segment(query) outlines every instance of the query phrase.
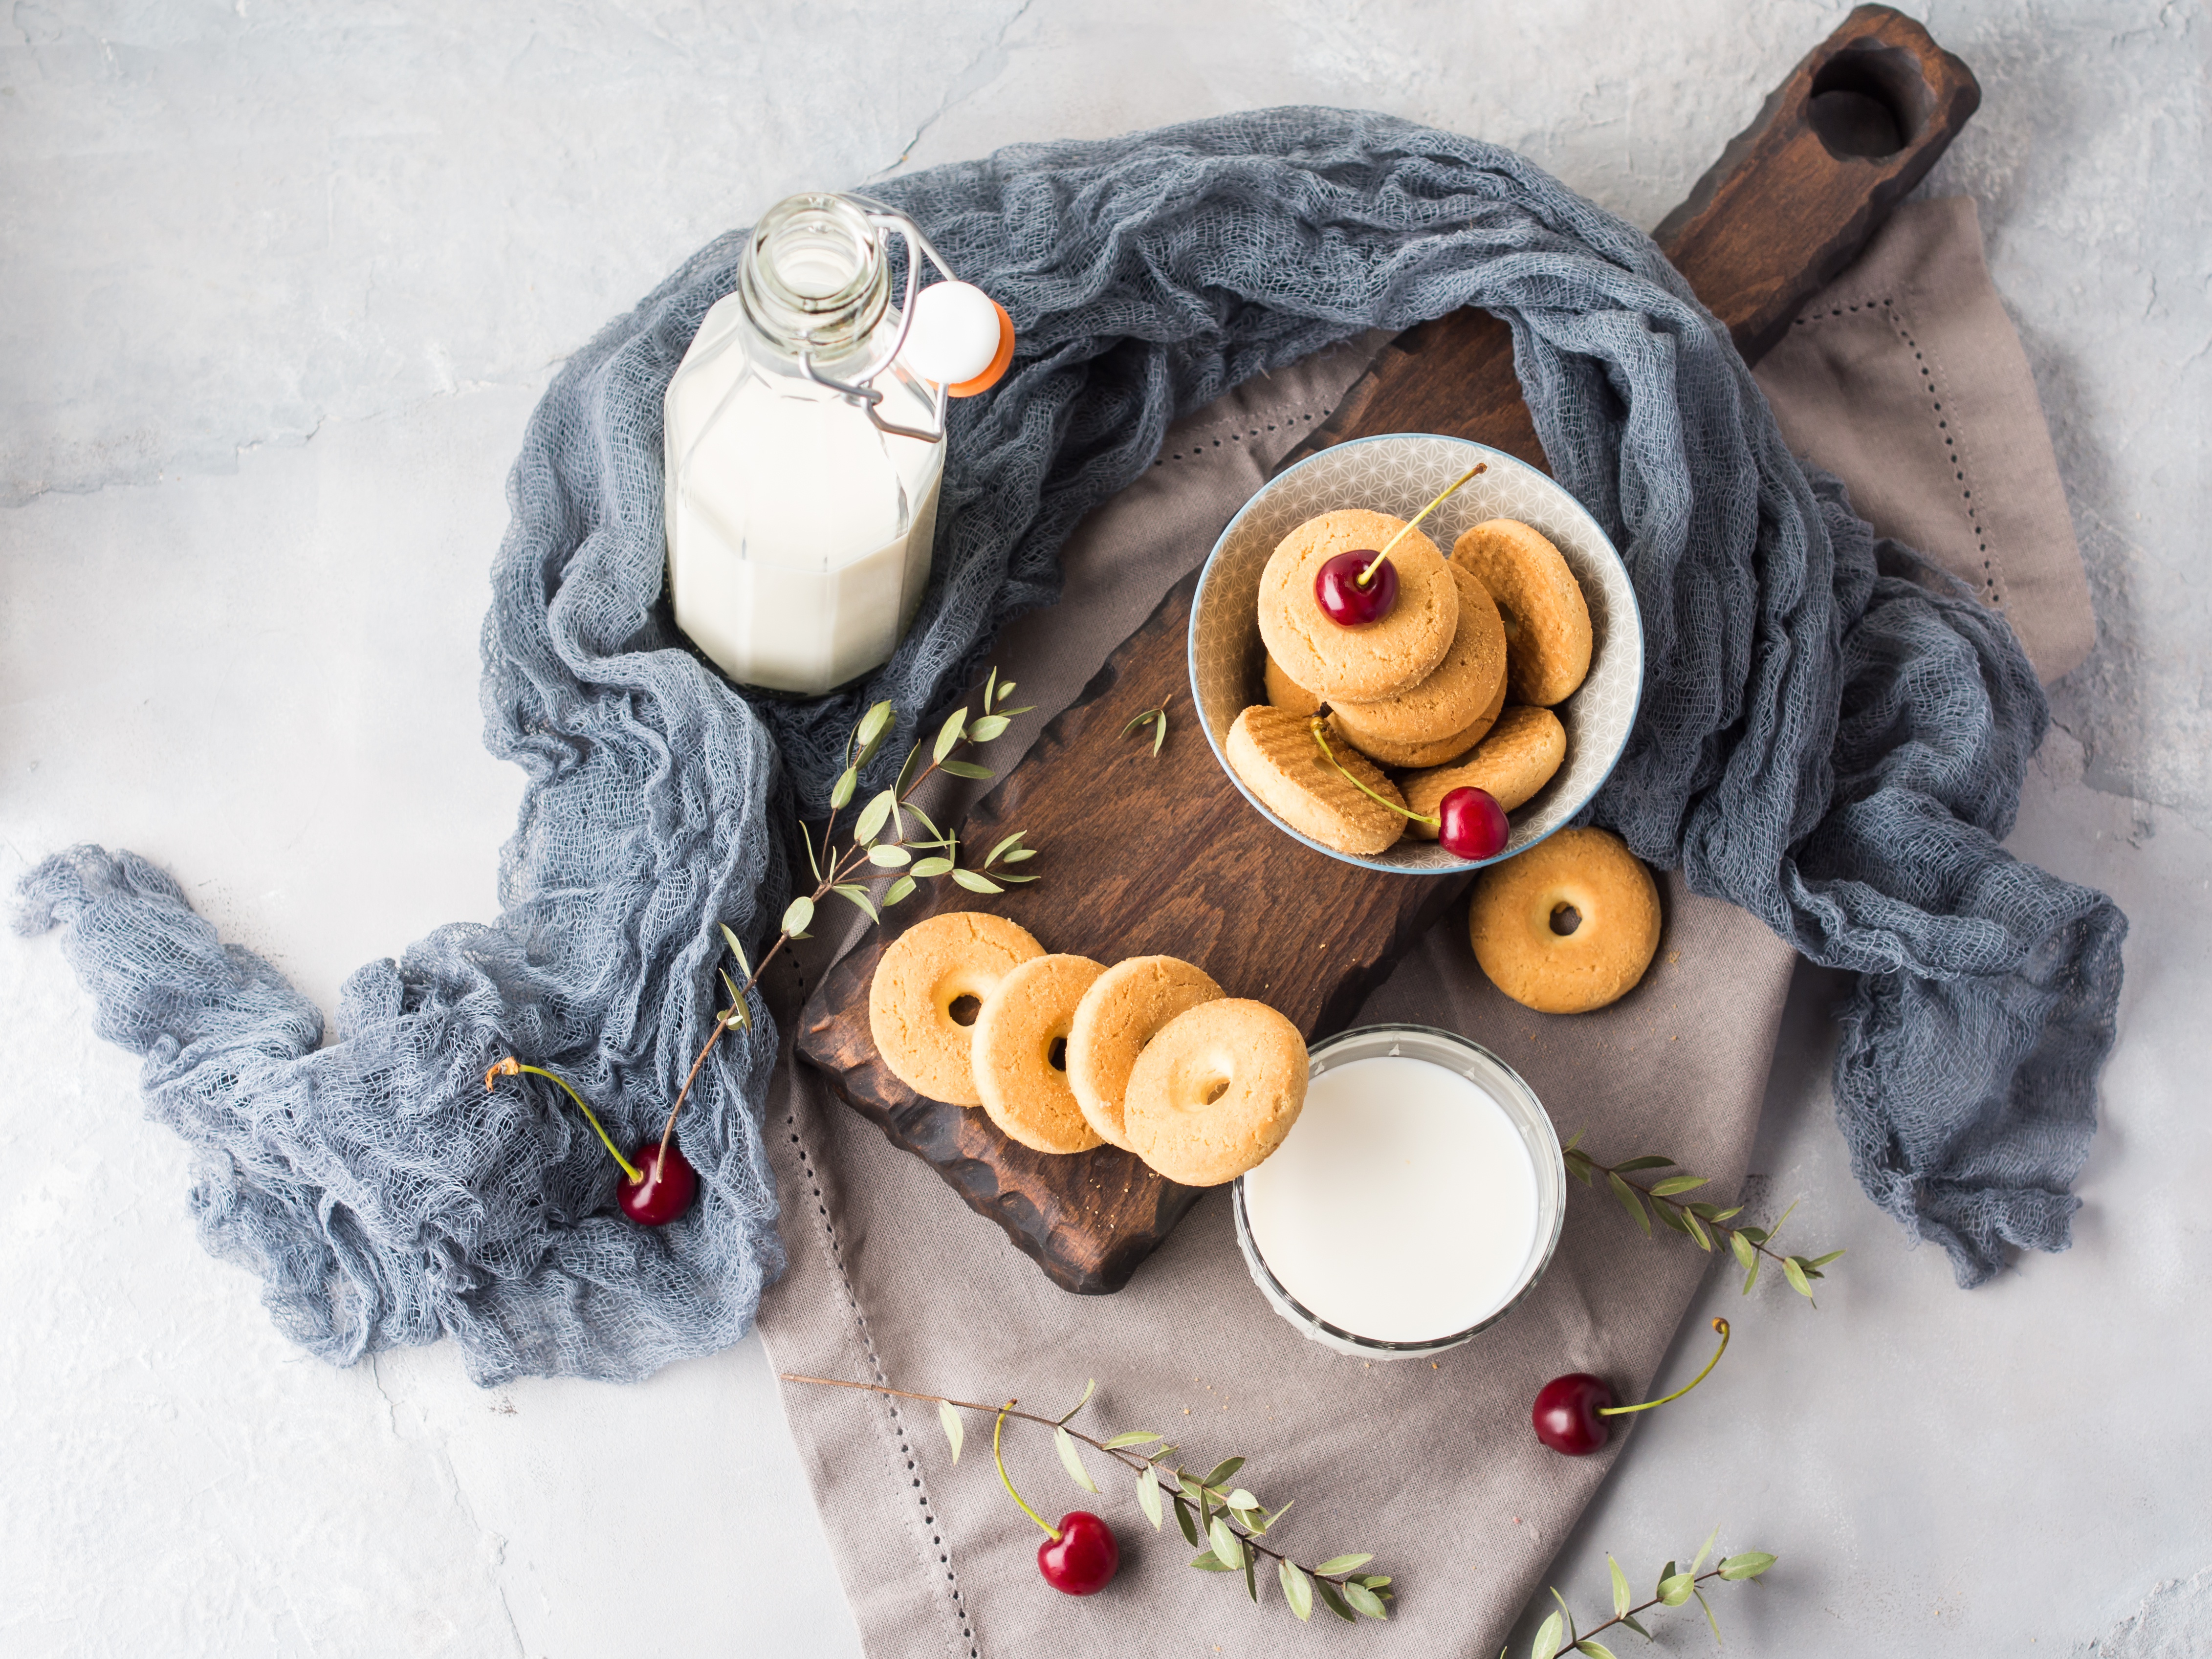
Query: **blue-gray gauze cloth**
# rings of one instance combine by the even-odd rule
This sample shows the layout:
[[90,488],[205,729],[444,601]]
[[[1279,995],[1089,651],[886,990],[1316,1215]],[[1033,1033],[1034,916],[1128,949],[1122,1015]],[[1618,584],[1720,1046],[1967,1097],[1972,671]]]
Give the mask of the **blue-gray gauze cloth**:
[[707,308],[732,289],[744,234],[720,238],[564,365],[528,424],[482,639],[487,744],[529,774],[518,830],[503,854],[499,923],[450,926],[348,980],[327,1047],[319,1012],[258,957],[219,942],[168,877],[138,857],[77,848],[26,878],[22,927],[62,927],[106,1036],[143,1054],[149,1109],[201,1150],[191,1200],[208,1248],[255,1268],[280,1328],[331,1361],[451,1334],[484,1384],[532,1372],[629,1379],[738,1339],[781,1263],[762,1111],[776,1037],[764,1006],[706,1063],[678,1132],[703,1188],[690,1214],[652,1231],[610,1212],[616,1170],[562,1095],[527,1076],[487,1091],[486,1066],[512,1052],[572,1079],[625,1145],[653,1136],[713,1022],[720,921],[758,946],[787,896],[784,853],[796,811],[821,811],[857,714],[879,698],[902,711],[891,757],[976,668],[1003,623],[1057,596],[1059,550],[1084,514],[1146,471],[1170,422],[1240,382],[1373,326],[1395,330],[1474,304],[1510,321],[1522,385],[1554,472],[1615,539],[1634,578],[1648,652],[1641,720],[1592,813],[1647,860],[1757,914],[1810,958],[1856,974],[1835,1069],[1837,1109],[1866,1190],[1979,1281],[2014,1247],[2063,1248],[2114,1021],[2124,921],[2106,898],[2014,860],[1999,847],[2049,716],[2035,677],[2006,623],[1903,548],[1875,541],[1841,495],[1793,459],[1737,351],[1645,236],[1504,149],[1372,114],[1292,108],[1225,117],[1115,140],[1023,146],[880,185],[960,271],[1004,301],[1020,335],[1013,372],[992,394],[955,404],[933,572],[918,620],[887,666],[848,690],[806,702],[748,697],[682,647],[663,599],[662,394]]

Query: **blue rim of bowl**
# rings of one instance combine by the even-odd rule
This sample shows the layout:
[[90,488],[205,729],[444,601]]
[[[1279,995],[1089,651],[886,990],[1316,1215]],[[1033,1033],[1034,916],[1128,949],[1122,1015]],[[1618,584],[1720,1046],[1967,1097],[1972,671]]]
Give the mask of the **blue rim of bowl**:
[[[1545,833],[1492,859],[1415,868],[1344,853],[1301,834],[1267,807],[1239,778],[1200,713],[1199,723],[1221,769],[1249,805],[1284,834],[1334,860],[1397,876],[1429,877],[1469,872],[1527,851],[1571,823],[1612,776],[1640,714],[1644,646],[1640,616],[1632,603],[1629,629],[1635,654],[1634,697],[1614,750],[1587,792]],[[1418,439],[1454,444],[1529,475],[1556,493],[1564,505],[1585,522],[1596,543],[1628,578],[1625,562],[1605,532],[1581,502],[1551,477],[1517,458],[1479,441],[1434,434],[1401,433],[1347,440],[1270,477],[1231,520],[1207,554],[1193,597],[1191,621],[1187,630],[1185,672],[1195,708],[1197,702],[1196,625],[1199,611],[1220,550],[1243,520],[1276,485],[1334,452],[1355,446]]]

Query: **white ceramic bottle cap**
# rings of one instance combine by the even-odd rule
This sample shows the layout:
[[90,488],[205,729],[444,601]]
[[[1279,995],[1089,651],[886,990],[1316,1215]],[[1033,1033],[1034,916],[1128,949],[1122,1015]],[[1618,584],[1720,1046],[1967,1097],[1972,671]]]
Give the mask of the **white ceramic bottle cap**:
[[921,289],[915,302],[915,313],[902,356],[913,372],[961,392],[988,374],[1012,353],[1006,347],[1012,325],[1002,308],[979,288],[962,281],[936,282]]

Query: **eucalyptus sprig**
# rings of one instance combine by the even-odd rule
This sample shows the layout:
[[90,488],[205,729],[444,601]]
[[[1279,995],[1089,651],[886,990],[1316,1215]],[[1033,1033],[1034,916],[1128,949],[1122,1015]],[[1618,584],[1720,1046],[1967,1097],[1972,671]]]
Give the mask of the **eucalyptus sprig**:
[[1823,1267],[1847,1253],[1840,1249],[1813,1258],[1783,1255],[1771,1248],[1771,1243],[1796,1206],[1794,1202],[1770,1228],[1729,1225],[1743,1206],[1723,1209],[1701,1200],[1685,1201],[1679,1196],[1706,1184],[1708,1179],[1685,1172],[1665,1176],[1647,1186],[1627,1179],[1629,1174],[1646,1170],[1680,1169],[1672,1159],[1650,1155],[1637,1157],[1616,1165],[1602,1164],[1578,1148],[1580,1131],[1563,1148],[1567,1170],[1589,1185],[1602,1173],[1613,1194],[1648,1237],[1654,1213],[1663,1224],[1689,1237],[1704,1251],[1712,1252],[1715,1235],[1725,1240],[1746,1276],[1741,1292],[1747,1295],[1756,1283],[1764,1260],[1777,1261],[1791,1287],[1812,1302],[1811,1281],[1824,1278]]
[[[921,763],[922,742],[915,742],[893,784],[868,799],[849,828],[848,846],[836,845],[836,820],[857,792],[860,774],[876,759],[894,724],[895,707],[886,700],[870,708],[848,736],[842,757],[846,763],[830,794],[830,811],[822,825],[818,846],[803,820],[799,828],[816,882],[812,893],[793,898],[781,919],[779,933],[757,963],[751,963],[733,929],[718,923],[723,939],[744,975],[742,982],[717,967],[731,1003],[720,1012],[678,1093],[659,1139],[664,1157],[688,1091],[725,1031],[751,1027],[747,995],[785,945],[806,937],[818,904],[834,893],[854,905],[872,922],[914,892],[919,882],[946,875],[966,890],[983,894],[1001,893],[1006,884],[1036,880],[1011,868],[1036,856],[1019,830],[1000,840],[977,865],[961,866],[957,832],[939,827],[911,798],[933,775],[939,771],[966,779],[989,780],[994,773],[978,763],[957,757],[960,750],[992,742],[1030,707],[1007,708],[1015,683],[999,684],[994,667],[982,692],[982,713],[973,716],[965,702],[947,717],[931,744],[928,762]],[[887,882],[877,894],[866,884]]]
[[1144,710],[1129,720],[1122,729],[1121,736],[1125,738],[1150,727],[1152,732],[1152,752],[1156,758],[1160,752],[1168,734],[1169,720],[1166,706],[1163,705]]
[[1661,1571],[1654,1597],[1638,1604],[1619,1562],[1608,1554],[1613,1616],[1586,1634],[1578,1632],[1572,1613],[1555,1587],[1550,1589],[1560,1609],[1550,1614],[1538,1629],[1528,1659],[1553,1659],[1561,1653],[1573,1652],[1591,1659],[1616,1659],[1609,1647],[1595,1639],[1599,1633],[1615,1626],[1625,1626],[1648,1641],[1654,1639],[1636,1616],[1655,1607],[1678,1607],[1694,1597],[1704,1611],[1717,1644],[1721,1640],[1717,1620],[1700,1586],[1711,1581],[1740,1582],[1757,1577],[1774,1564],[1777,1557],[1761,1551],[1743,1552],[1723,1559],[1712,1569],[1700,1571],[1719,1534],[1717,1526],[1687,1570],[1680,1571],[1670,1559]]
[[1062,1466],[1076,1485],[1094,1495],[1101,1491],[1084,1462],[1077,1443],[1090,1446],[1135,1474],[1137,1505],[1156,1531],[1163,1527],[1170,1504],[1182,1534],[1199,1554],[1189,1565],[1201,1571],[1241,1573],[1253,1601],[1260,1601],[1258,1562],[1261,1556],[1277,1562],[1274,1577],[1291,1612],[1302,1620],[1310,1620],[1316,1596],[1329,1611],[1349,1623],[1361,1616],[1387,1620],[1390,1576],[1360,1573],[1375,1557],[1365,1552],[1344,1553],[1310,1566],[1260,1541],[1293,1505],[1295,1499],[1271,1511],[1243,1486],[1230,1484],[1248,1461],[1241,1456],[1227,1457],[1201,1478],[1168,1462],[1179,1449],[1149,1430],[1127,1431],[1101,1439],[1067,1426],[1096,1391],[1094,1378],[1074,1407],[1057,1418],[1014,1411],[1013,1401],[994,1405],[861,1382],[784,1373],[781,1380],[934,1402],[956,1463],[965,1442],[961,1411],[987,1413],[995,1419],[1024,1421],[1050,1428]]

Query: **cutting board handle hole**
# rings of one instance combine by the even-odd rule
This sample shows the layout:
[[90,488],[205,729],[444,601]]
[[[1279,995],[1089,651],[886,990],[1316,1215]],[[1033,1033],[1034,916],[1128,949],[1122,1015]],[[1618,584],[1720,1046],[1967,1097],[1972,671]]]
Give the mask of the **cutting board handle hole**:
[[977,998],[969,994],[963,994],[954,999],[947,1007],[948,1017],[957,1024],[964,1027],[972,1025],[979,1016],[981,1004]]
[[1836,53],[1815,73],[1811,84],[1807,120],[1832,157],[1881,160],[1898,155],[1920,136],[1934,107],[1934,94],[1912,53],[1896,46],[1850,46]]

